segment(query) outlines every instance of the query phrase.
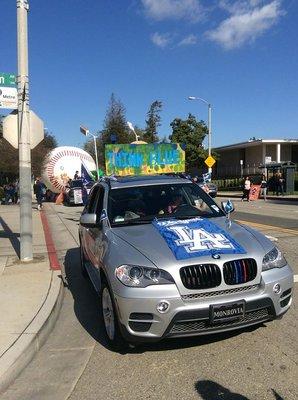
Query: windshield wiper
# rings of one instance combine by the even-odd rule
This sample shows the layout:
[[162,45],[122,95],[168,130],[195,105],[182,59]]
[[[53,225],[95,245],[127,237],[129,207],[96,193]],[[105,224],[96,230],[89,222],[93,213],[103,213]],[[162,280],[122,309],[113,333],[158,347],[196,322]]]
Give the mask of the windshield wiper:
[[111,224],[112,227],[123,226],[131,225],[148,224],[152,222],[152,220],[137,219],[133,219],[131,220],[115,222]]

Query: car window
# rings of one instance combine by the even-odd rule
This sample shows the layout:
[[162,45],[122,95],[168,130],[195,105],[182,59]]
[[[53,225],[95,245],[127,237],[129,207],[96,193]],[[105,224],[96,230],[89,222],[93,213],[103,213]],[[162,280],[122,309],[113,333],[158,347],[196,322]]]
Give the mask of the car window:
[[93,213],[95,209],[96,205],[97,194],[99,189],[99,186],[96,186],[91,190],[88,203],[86,208],[88,213]]
[[169,184],[149,186],[143,186],[115,189],[110,190],[108,198],[108,215],[110,222],[114,225],[121,224],[128,221],[151,221],[155,218],[162,218],[171,216],[177,218],[206,217],[215,217],[224,215],[216,204],[198,185],[190,183],[182,184]]

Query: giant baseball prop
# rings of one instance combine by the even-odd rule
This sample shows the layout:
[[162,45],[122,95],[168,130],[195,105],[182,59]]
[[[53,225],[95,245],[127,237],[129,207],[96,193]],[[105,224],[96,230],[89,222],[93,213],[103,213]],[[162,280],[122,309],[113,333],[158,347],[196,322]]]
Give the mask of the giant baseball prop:
[[62,147],[57,147],[50,152],[47,157],[47,162],[44,167],[44,170],[42,174],[43,181],[48,188],[55,193],[60,193],[65,191],[68,180],[73,178],[77,170],[80,176],[82,162],[89,171],[96,171],[96,166],[92,157],[85,151],[79,148],[67,146]]

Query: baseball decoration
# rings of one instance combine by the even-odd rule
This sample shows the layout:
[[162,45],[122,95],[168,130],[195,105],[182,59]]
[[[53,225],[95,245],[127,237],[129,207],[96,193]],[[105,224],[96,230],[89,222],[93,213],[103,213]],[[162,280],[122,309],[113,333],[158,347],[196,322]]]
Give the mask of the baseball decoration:
[[81,175],[81,166],[84,165],[87,170],[92,171],[96,170],[96,165],[92,157],[85,151],[76,147],[64,146],[62,147],[58,147],[54,149],[48,154],[47,161],[44,167],[44,170],[42,174],[43,181],[50,190],[55,193],[60,193],[65,191],[69,179],[73,179],[77,170]]

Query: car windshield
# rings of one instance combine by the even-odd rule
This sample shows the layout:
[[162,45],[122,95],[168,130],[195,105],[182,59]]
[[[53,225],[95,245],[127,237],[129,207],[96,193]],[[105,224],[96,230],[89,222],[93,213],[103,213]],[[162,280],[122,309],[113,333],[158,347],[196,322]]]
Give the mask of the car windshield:
[[145,223],[149,223],[155,218],[161,219],[168,218],[175,218],[179,219],[201,217],[209,218],[212,217],[219,217],[224,215],[223,211],[216,204],[198,185],[191,183],[184,183],[182,184],[168,184],[132,187],[127,188],[111,189],[109,193],[108,202],[108,216],[112,226]]

